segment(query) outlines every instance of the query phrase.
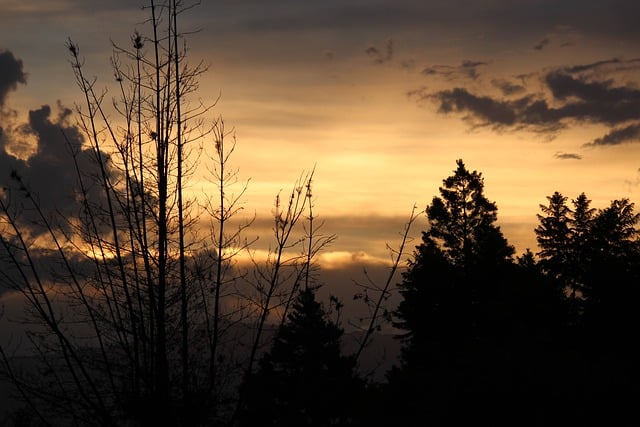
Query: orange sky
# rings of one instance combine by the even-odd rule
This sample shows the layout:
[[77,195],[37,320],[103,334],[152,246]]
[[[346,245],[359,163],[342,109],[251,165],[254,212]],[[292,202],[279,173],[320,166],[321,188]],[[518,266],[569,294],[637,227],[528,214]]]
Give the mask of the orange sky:
[[[202,59],[211,66],[202,79],[198,97],[209,103],[222,94],[214,113],[223,115],[228,126],[235,126],[239,145],[233,161],[242,179],[251,179],[245,201],[261,220],[268,215],[276,192],[289,190],[300,173],[315,167],[316,212],[327,221],[327,232],[338,234],[334,258],[352,253],[385,258],[384,241],[393,244],[414,203],[423,208],[437,192],[443,178],[451,174],[458,158],[485,176],[485,194],[499,206],[499,220],[508,239],[521,252],[535,245],[534,229],[539,205],[556,189],[572,199],[584,190],[597,207],[604,207],[613,198],[637,199],[640,176],[637,158],[640,150],[637,109],[628,117],[622,114],[640,106],[638,48],[640,7],[636,1],[588,1],[578,2],[530,0],[454,1],[272,1],[244,0],[235,2],[206,2],[183,17],[184,29],[199,29],[190,39],[192,62]],[[127,43],[134,28],[143,29],[145,16],[134,1],[92,2],[69,0],[23,2],[0,0],[0,49],[9,50],[22,61],[28,82],[10,93],[5,105],[23,114],[44,104],[72,106],[79,96],[63,45],[69,35],[79,44],[89,70],[106,88],[112,78],[109,68],[110,42]],[[205,179],[193,183],[194,190],[209,188]],[[544,101],[544,112],[535,110]]]

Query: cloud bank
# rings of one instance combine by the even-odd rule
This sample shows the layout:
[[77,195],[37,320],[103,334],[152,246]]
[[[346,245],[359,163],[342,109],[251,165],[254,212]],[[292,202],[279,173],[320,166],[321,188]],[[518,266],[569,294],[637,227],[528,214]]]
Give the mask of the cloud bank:
[[[26,84],[26,74],[23,70],[22,61],[18,59],[9,51],[0,52],[0,197],[4,197],[20,217],[21,225],[29,228],[34,235],[44,232],[38,214],[26,197],[27,193],[33,196],[42,211],[48,214],[59,213],[63,218],[72,219],[80,214],[78,207],[78,171],[84,175],[97,168],[97,160],[94,150],[86,146],[84,137],[79,128],[71,122],[71,110],[58,104],[55,113],[48,104],[30,111],[26,122],[19,121],[17,112],[10,108],[7,101],[8,95],[17,89],[19,84]],[[102,197],[100,190],[87,185],[89,199],[98,203]],[[107,153],[102,153],[102,158],[108,173],[114,176],[116,172],[111,168]]]
[[[529,81],[529,87],[508,79],[492,78],[491,85],[501,91],[497,96],[494,90],[472,91],[463,86],[456,86],[436,91],[421,89],[409,93],[420,101],[428,100],[434,103],[438,112],[447,115],[458,115],[472,127],[487,127],[501,131],[528,130],[553,136],[562,129],[583,124],[602,125],[609,129],[607,133],[591,141],[585,141],[584,146],[607,146],[640,142],[640,90],[635,82],[623,79],[625,72],[640,69],[640,58],[626,60],[615,58],[587,64],[552,68],[521,77],[521,81]],[[456,76],[463,76],[461,68],[429,68],[428,75],[443,74],[449,78],[456,69]],[[477,80],[480,75],[475,71],[465,77]]]

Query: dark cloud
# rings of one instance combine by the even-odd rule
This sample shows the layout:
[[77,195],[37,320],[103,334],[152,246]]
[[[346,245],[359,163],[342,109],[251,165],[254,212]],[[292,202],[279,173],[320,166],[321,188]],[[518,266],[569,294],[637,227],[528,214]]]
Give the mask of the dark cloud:
[[26,75],[23,70],[23,66],[22,61],[16,58],[15,57],[12,52],[5,50],[4,51],[0,50],[0,109],[4,106],[8,93],[16,89],[19,83],[26,84]]
[[619,145],[625,143],[636,142],[640,142],[640,123],[636,123],[623,127],[614,129],[608,133],[601,137],[596,139],[590,143],[584,145],[588,146],[606,146]]
[[[551,31],[547,32],[533,47],[534,50],[543,51],[552,45],[562,47],[570,46],[580,39],[582,32],[577,30],[570,25],[556,24],[551,29]],[[549,28],[545,28],[547,31]]]
[[487,96],[477,96],[462,88],[453,88],[455,89],[441,91],[429,96],[438,102],[439,106],[438,111],[445,114],[457,112],[469,114],[468,118],[474,117],[479,120],[478,125],[493,124],[499,126],[511,126],[515,124],[517,117],[515,103],[511,101],[500,101]]
[[545,48],[550,42],[550,39],[548,38],[544,38],[535,45],[534,44],[534,49],[537,50],[541,50]]
[[507,96],[525,92],[526,89],[523,85],[517,84],[505,79],[492,79],[491,82],[492,85],[497,88],[501,91],[503,95]]
[[16,58],[13,53],[7,50],[0,50],[0,154],[4,151],[12,130],[14,119],[16,112],[8,108],[6,104],[7,97],[9,93],[16,90],[18,84],[26,84],[26,74],[23,70],[23,66],[22,61]]
[[77,15],[89,13],[93,14],[109,12],[134,12],[143,8],[149,2],[142,0],[114,0],[106,2],[88,2],[81,0],[68,0],[60,2],[53,2],[43,0],[39,1],[33,1],[26,3],[15,2],[16,7],[6,6],[3,11],[11,17],[20,17],[20,15],[25,15],[46,18],[79,16]]
[[412,70],[415,66],[415,60],[411,58],[407,58],[409,59],[404,59],[400,61],[400,67],[406,70]]
[[[286,0],[279,0],[269,3],[269,7],[262,13],[254,13],[246,17],[244,24],[251,30],[284,31],[302,31],[306,30],[377,27],[382,28],[392,28],[400,26],[406,26],[413,27],[418,26],[420,21],[424,24],[424,19],[427,11],[435,8],[410,1],[387,1],[371,2],[359,1],[346,3],[342,1],[332,0],[317,2],[292,3]],[[264,2],[253,2],[259,7]]]
[[356,29],[401,29],[405,31],[423,31],[436,28],[454,28],[494,37],[537,37],[555,28],[560,24],[585,34],[616,39],[640,40],[640,30],[637,24],[637,17],[640,13],[640,3],[627,0],[583,0],[578,8],[574,3],[561,0],[522,1],[498,0],[487,3],[473,0],[455,0],[444,2],[428,2],[416,0],[356,0],[349,2],[338,0],[295,2],[288,0],[276,0],[266,3],[252,0],[238,3],[235,7],[250,11],[239,21],[248,29],[266,31],[302,31]]
[[[89,182],[97,169],[97,160],[93,150],[84,147],[84,138],[78,127],[70,122],[71,111],[59,105],[57,115],[53,115],[50,106],[45,105],[38,109],[30,111],[28,122],[12,128],[10,133],[4,135],[5,145],[0,148],[0,188],[4,188],[6,192],[5,197],[10,197],[14,206],[23,205],[19,213],[22,224],[30,229],[32,233],[37,234],[45,231],[41,226],[41,220],[26,197],[27,192],[36,200],[40,208],[48,215],[58,214],[67,219],[73,218],[80,214],[78,199],[78,169]],[[14,145],[24,143],[20,139],[24,137],[31,137],[37,145],[28,158],[17,158],[10,150]],[[92,186],[87,182],[88,198],[95,203],[101,203],[102,193],[97,186]],[[113,177],[117,174],[110,166],[109,158],[106,153],[102,153],[107,173]],[[67,221],[59,225],[64,227]]]
[[[48,214],[59,213],[64,217],[69,218],[77,215],[78,205],[72,202],[77,201],[78,169],[84,173],[88,171],[96,170],[96,160],[93,150],[84,148],[84,138],[78,127],[70,122],[71,110],[58,105],[57,114],[53,116],[51,106],[45,105],[29,112],[27,123],[18,123],[17,113],[8,107],[6,102],[8,93],[15,90],[19,83],[26,83],[26,74],[23,70],[23,63],[9,51],[1,51],[0,56],[0,197],[11,197],[12,206],[25,205],[20,214],[23,223],[36,235],[44,230],[35,224],[39,224],[37,213],[25,199],[27,193],[33,196],[42,210]],[[89,198],[97,203],[101,200],[101,194],[88,185]],[[106,170],[115,176],[107,155],[103,154]]]
[[385,40],[383,47],[379,48],[374,46],[369,46],[364,52],[371,58],[374,63],[379,64],[390,62],[393,58],[394,51],[393,40],[389,38],[390,39]]
[[615,123],[635,118],[637,117],[640,105],[640,90],[629,86],[615,86],[613,80],[591,81],[583,77],[570,74],[563,70],[551,72],[545,75],[544,82],[555,99],[561,101],[569,101],[563,106],[567,114],[590,116],[596,121],[602,121],[610,123]]
[[627,60],[619,58],[611,58],[613,59],[602,60],[587,64],[582,64],[564,68],[565,71],[569,73],[579,73],[588,72],[596,70],[608,69],[611,71],[618,71],[631,70],[640,68],[640,58],[635,58]]
[[[46,283],[55,283],[62,284],[67,283],[69,271],[61,257],[59,251],[31,245],[29,249],[29,260],[24,251],[18,250],[11,251],[16,260],[10,257],[4,245],[0,244],[0,298],[3,293],[22,289],[28,283],[34,283],[35,273],[40,280]],[[78,279],[82,277],[88,277],[95,267],[95,260],[78,253],[66,251],[65,255],[69,266],[73,271]],[[23,268],[31,262],[35,271],[30,268]],[[108,263],[115,264],[114,260],[107,260]],[[9,242],[17,246],[17,242]]]
[[449,80],[456,80],[462,78],[477,80],[479,76],[478,68],[487,65],[487,62],[479,61],[463,60],[460,65],[456,66],[444,65],[434,65],[426,67],[422,70],[422,74],[429,76],[436,76],[443,77]]
[[323,57],[328,60],[332,60],[334,59],[336,54],[335,51],[327,49],[323,51]]
[[574,153],[570,153],[558,152],[554,154],[554,158],[562,160],[579,160],[583,159],[581,155]]
[[[507,130],[526,129],[551,135],[560,130],[581,123],[601,124],[611,128],[610,133],[593,141],[590,145],[611,145],[637,140],[640,117],[640,92],[635,83],[617,78],[619,71],[636,67],[638,59],[627,60],[611,59],[588,64],[557,68],[538,73],[537,82],[542,84],[544,91],[506,84],[504,80],[492,79],[492,85],[502,90],[502,97],[489,94],[473,93],[464,87],[456,87],[434,92],[420,90],[413,93],[420,99],[430,99],[436,103],[438,112],[445,114],[457,113],[462,115],[463,119],[475,126],[490,126],[496,129]],[[503,97],[514,92],[526,92],[517,99],[512,99]]]

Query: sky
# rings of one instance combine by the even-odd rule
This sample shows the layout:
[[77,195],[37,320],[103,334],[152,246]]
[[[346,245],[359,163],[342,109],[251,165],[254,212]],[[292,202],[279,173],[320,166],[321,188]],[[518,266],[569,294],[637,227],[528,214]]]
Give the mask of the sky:
[[[203,60],[209,69],[201,78],[197,96],[207,104],[219,99],[212,112],[236,130],[237,146],[233,159],[241,180],[250,180],[246,196],[247,210],[257,212],[256,229],[267,229],[274,197],[280,190],[287,192],[302,172],[314,169],[315,211],[338,240],[323,254],[325,267],[359,270],[369,261],[388,258],[386,244],[395,245],[414,204],[422,211],[460,159],[484,175],[486,196],[498,205],[498,223],[519,254],[529,247],[536,253],[534,230],[539,207],[555,190],[572,199],[584,191],[599,209],[618,198],[638,199],[640,180],[640,25],[640,3],[633,0],[450,0],[445,2],[409,0],[254,0],[220,1],[204,0],[182,16],[181,28],[193,32],[188,39],[192,63]],[[135,28],[143,29],[146,16],[141,1],[53,0],[0,0],[0,130],[0,175],[17,164],[49,185],[51,200],[67,188],[69,164],[62,157],[59,127],[73,131],[73,105],[81,100],[64,46],[69,37],[79,45],[87,70],[106,89],[114,82],[110,64],[112,44],[128,45]],[[196,178],[191,188],[205,193],[213,188],[204,176]],[[36,133],[41,141],[38,152],[32,154],[25,142]],[[426,224],[424,216],[415,224],[412,235],[417,237]],[[21,152],[29,161],[17,160]]]

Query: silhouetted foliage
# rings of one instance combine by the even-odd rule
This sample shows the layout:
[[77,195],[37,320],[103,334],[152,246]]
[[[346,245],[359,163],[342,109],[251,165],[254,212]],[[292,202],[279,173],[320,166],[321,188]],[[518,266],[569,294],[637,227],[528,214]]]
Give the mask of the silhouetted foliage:
[[[320,235],[312,225],[312,173],[298,181],[288,201],[277,197],[274,213],[276,243],[263,265],[254,264],[252,280],[237,261],[253,241],[242,236],[253,221],[240,215],[246,185],[239,184],[229,159],[236,147],[221,118],[208,122],[211,106],[194,99],[204,64],[189,65],[186,37],[192,33],[178,25],[181,16],[198,3],[179,0],[148,0],[143,33],[135,32],[128,47],[114,45],[112,63],[118,95],[112,98],[96,86],[96,79],[87,76],[79,47],[70,40],[67,44],[73,71],[84,102],[76,108],[77,125],[67,123],[67,109],[56,122],[50,122],[48,106],[34,116],[53,139],[39,138],[39,153],[48,144],[44,162],[28,169],[50,171],[59,158],[65,160],[54,169],[64,173],[65,192],[74,197],[55,200],[66,209],[52,209],[51,194],[31,187],[31,180],[45,175],[24,176],[18,167],[0,171],[13,181],[0,189],[0,283],[21,297],[29,327],[25,337],[34,367],[23,372],[14,354],[21,343],[0,343],[0,375],[11,381],[17,395],[30,411],[28,420],[63,426],[175,425],[194,426],[228,423],[242,400],[238,391],[247,371],[251,373],[255,349],[264,344],[262,331],[266,319],[272,317],[299,285],[300,280],[312,270],[315,255],[334,238]],[[199,196],[186,189],[201,165],[217,190]],[[247,330],[251,328],[253,338],[246,355]],[[290,255],[305,245],[302,255]],[[308,229],[302,224],[308,211]]]
[[322,306],[315,298],[315,291],[309,287],[299,292],[286,321],[278,331],[271,349],[260,361],[259,370],[250,377],[247,384],[247,395],[241,417],[241,425],[313,426],[348,425],[353,423],[353,415],[359,395],[363,389],[363,384],[355,375],[353,357],[342,355],[341,346],[342,329],[328,318]]
[[[541,205],[535,232],[540,252],[527,251],[514,260],[515,251],[497,224],[498,206],[485,196],[482,173],[468,170],[461,159],[425,210],[429,222],[398,287],[402,298],[393,315],[403,345],[398,365],[387,374],[388,384],[366,384],[357,374],[358,359],[382,320],[391,316],[384,306],[416,214],[412,210],[384,285],[368,280],[358,297],[371,304],[370,317],[361,320],[363,337],[352,357],[342,353],[343,329],[329,318],[312,285],[315,256],[336,237],[320,234],[313,209],[312,172],[300,178],[288,198],[275,198],[273,240],[264,262],[252,256],[252,276],[239,270],[233,258],[252,244],[241,236],[252,220],[230,229],[246,186],[236,195],[228,188],[236,182],[236,172],[227,167],[236,142],[224,145],[228,133],[221,118],[205,130],[200,123],[210,106],[187,107],[204,67],[187,65],[187,47],[177,17],[192,7],[179,0],[149,1],[148,37],[135,33],[129,48],[115,47],[113,69],[121,97],[113,102],[119,121],[111,119],[104,102],[106,93],[95,92],[95,80],[86,76],[77,44],[68,42],[73,70],[86,104],[77,110],[78,125],[68,124],[66,109],[52,122],[48,106],[30,114],[30,126],[38,129],[38,150],[48,154],[42,164],[9,160],[11,184],[0,189],[0,281],[24,297],[33,329],[27,333],[37,367],[23,372],[9,350],[0,343],[0,373],[12,381],[25,406],[10,413],[5,420],[15,426],[54,425],[240,425],[315,426],[344,425],[640,425],[635,408],[640,378],[636,338],[640,325],[640,218],[629,199],[613,200],[607,208],[595,210],[585,193],[571,200],[556,191]],[[212,154],[211,177],[217,188],[203,210],[211,217],[210,235],[201,236],[195,198],[188,200],[184,188],[197,165],[188,155],[200,153],[198,143]],[[22,171],[28,169],[44,178],[52,159],[48,153],[68,149],[63,182],[75,185],[73,202],[53,215],[55,193],[38,194]],[[250,343],[243,341],[246,325],[255,325]],[[55,135],[45,151],[44,135]],[[276,324],[274,335],[266,333],[269,324]]]
[[569,244],[571,237],[571,209],[566,205],[567,198],[556,191],[552,196],[546,197],[549,202],[548,206],[540,205],[540,208],[544,215],[538,214],[539,225],[535,229],[538,244],[541,250],[537,253],[541,258],[541,265],[545,271],[561,280],[565,280],[568,272],[564,270],[568,267],[570,258],[569,250],[570,248]]
[[423,236],[429,239],[433,239],[438,242],[451,263],[466,270],[471,269],[475,266],[485,266],[493,263],[498,264],[510,260],[514,252],[513,247],[509,246],[502,234],[499,227],[494,224],[497,218],[497,207],[495,203],[489,201],[484,195],[484,181],[481,174],[475,171],[469,173],[462,160],[457,160],[457,168],[454,174],[443,181],[444,186],[439,189],[441,197],[434,197],[430,206],[426,208],[430,228]]
[[528,251],[515,263],[512,257],[514,252],[497,225],[497,206],[485,197],[481,173],[468,171],[460,159],[454,175],[444,180],[440,191],[441,197],[435,197],[426,210],[430,228],[425,232],[400,286],[403,299],[398,306],[395,325],[406,332],[401,337],[404,341],[400,364],[389,373],[388,397],[400,408],[393,418],[400,425],[457,425],[464,422],[485,422],[520,425],[530,423],[525,414],[540,403],[536,396],[549,386],[547,368],[554,359],[550,350],[558,324],[562,322],[562,300],[557,288],[546,280],[532,253]]
[[555,347],[559,357],[568,368],[558,373],[555,384],[556,396],[564,404],[555,406],[569,422],[597,425],[625,422],[638,417],[632,414],[633,404],[631,398],[638,383],[637,352],[633,337],[637,334],[640,323],[637,307],[640,279],[640,256],[637,225],[640,215],[633,213],[633,204],[626,199],[612,201],[609,207],[597,211],[590,207],[590,201],[584,193],[572,200],[573,210],[566,206],[566,198],[557,192],[549,198],[550,206],[540,206],[545,215],[539,215],[540,225],[535,229],[540,247],[541,264],[549,280],[556,280],[564,290],[569,304],[563,343]]

